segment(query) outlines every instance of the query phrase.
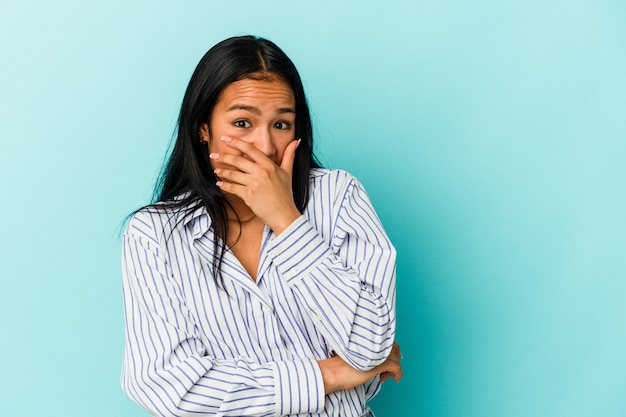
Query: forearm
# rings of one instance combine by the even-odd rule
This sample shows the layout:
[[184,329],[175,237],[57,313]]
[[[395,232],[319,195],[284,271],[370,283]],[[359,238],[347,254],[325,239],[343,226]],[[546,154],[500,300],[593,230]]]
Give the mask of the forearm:
[[375,377],[382,374],[384,378],[392,377],[395,381],[399,381],[402,376],[402,370],[399,362],[401,357],[400,346],[394,343],[389,355],[384,362],[372,369],[367,371],[361,371],[357,370],[351,366],[341,358],[337,356],[330,358],[318,361],[318,365],[320,369],[324,383],[325,392],[328,394],[340,390],[350,389],[362,384]]
[[[209,353],[203,343],[192,314],[178,295],[166,266],[152,247],[126,234],[123,246],[123,280],[126,338],[122,383],[122,387],[129,397],[153,414],[165,416],[180,416],[204,414],[229,416],[254,415],[281,415],[318,413],[324,406],[324,386],[321,374],[315,360],[304,358],[291,358],[287,360],[266,362],[241,356],[217,360],[215,353]],[[297,395],[304,386],[308,395]]]
[[[352,272],[345,272],[342,268],[336,269],[324,265],[304,277],[295,286],[298,300],[312,313],[315,324],[325,336],[332,349],[358,370],[368,370],[382,363],[389,354],[395,335],[395,315],[393,309],[393,302],[388,302],[381,294],[377,293],[360,281],[358,276]],[[347,282],[349,278],[354,281]]]
[[[366,255],[358,254],[348,260],[341,259],[305,218],[301,217],[275,241],[271,253],[278,270],[293,290],[297,300],[316,326],[328,341],[330,347],[357,369],[366,370],[379,364],[389,355],[395,332],[395,249],[386,241],[384,247],[368,244]],[[347,247],[345,256],[349,256],[350,250],[359,251],[366,245],[362,244],[357,248]],[[346,266],[351,261],[354,265]]]
[[[283,415],[320,412],[324,404],[324,387],[315,362],[307,360],[298,360],[260,364],[241,359],[237,360],[221,361],[204,358],[189,357],[177,365],[166,369],[159,368],[157,363],[150,372],[142,371],[131,363],[125,363],[122,387],[129,397],[153,414],[164,416],[186,416],[209,415],[237,416],[246,415],[252,416]],[[296,391],[307,386],[307,396],[302,396]]]

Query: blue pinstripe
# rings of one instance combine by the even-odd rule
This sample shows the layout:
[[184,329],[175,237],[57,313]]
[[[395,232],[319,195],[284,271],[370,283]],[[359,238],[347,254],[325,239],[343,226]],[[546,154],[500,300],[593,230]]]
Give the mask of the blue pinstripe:
[[379,391],[380,383],[376,378],[357,388],[324,395],[323,381],[316,361],[337,354],[357,369],[366,370],[382,363],[391,350],[395,332],[395,252],[360,183],[344,171],[317,169],[311,171],[311,199],[306,212],[278,237],[265,228],[256,283],[228,250],[222,265],[225,290],[218,285],[212,274],[213,244],[214,235],[203,207],[183,218],[164,206],[159,210],[144,209],[133,216],[124,234],[122,255],[126,340],[121,385],[128,396],[152,414],[166,416],[215,415],[226,416],[361,416],[369,412],[365,403]]

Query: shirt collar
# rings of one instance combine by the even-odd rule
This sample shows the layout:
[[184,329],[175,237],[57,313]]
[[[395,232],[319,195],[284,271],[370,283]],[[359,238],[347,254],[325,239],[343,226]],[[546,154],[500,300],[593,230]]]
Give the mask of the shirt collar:
[[208,232],[211,226],[211,220],[209,215],[204,204],[203,206],[198,207],[192,211],[186,213],[184,217],[181,222],[182,226],[191,230],[192,234],[194,240],[198,239],[204,235]]
[[[184,207],[180,210],[176,210],[178,214],[176,217],[181,216],[180,220],[175,222],[182,228],[187,228],[191,230],[193,239],[196,240],[208,232],[212,223],[205,206],[203,204],[189,211],[189,207]],[[189,196],[190,192],[186,192],[173,198],[174,201],[179,201]],[[193,201],[190,206],[197,205]]]

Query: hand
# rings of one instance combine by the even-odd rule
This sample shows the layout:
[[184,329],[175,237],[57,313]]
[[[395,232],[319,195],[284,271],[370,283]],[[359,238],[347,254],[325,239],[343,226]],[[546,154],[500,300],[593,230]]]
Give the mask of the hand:
[[391,377],[398,383],[402,377],[402,369],[400,363],[401,354],[399,345],[395,342],[388,358],[380,365],[368,371],[358,371],[338,356],[318,361],[318,364],[322,373],[326,394],[336,391],[353,388],[364,383],[379,374],[382,382]]
[[[400,373],[394,372],[398,370],[395,368],[388,370],[386,370],[380,373],[380,381],[383,382],[387,380],[388,378],[392,377],[398,383],[402,376],[402,371],[401,366],[399,362],[402,357],[401,351],[400,350],[400,346],[394,342],[391,353],[387,360],[388,362],[390,359],[393,361],[397,360],[397,364],[399,368]],[[381,366],[385,364],[384,362]]]
[[211,153],[210,158],[235,169],[217,168],[214,172],[221,179],[216,184],[221,190],[239,197],[256,215],[278,235],[301,215],[293,201],[292,182],[293,163],[299,141],[292,141],[285,149],[279,166],[252,144],[234,137],[222,136],[221,140],[241,153],[241,155]]

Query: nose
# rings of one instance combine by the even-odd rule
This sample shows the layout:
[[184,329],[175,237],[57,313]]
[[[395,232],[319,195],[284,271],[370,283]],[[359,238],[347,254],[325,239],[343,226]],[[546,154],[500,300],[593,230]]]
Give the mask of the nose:
[[265,155],[270,156],[274,155],[276,152],[270,129],[268,128],[259,128],[253,140],[253,143],[256,148],[262,151]]

